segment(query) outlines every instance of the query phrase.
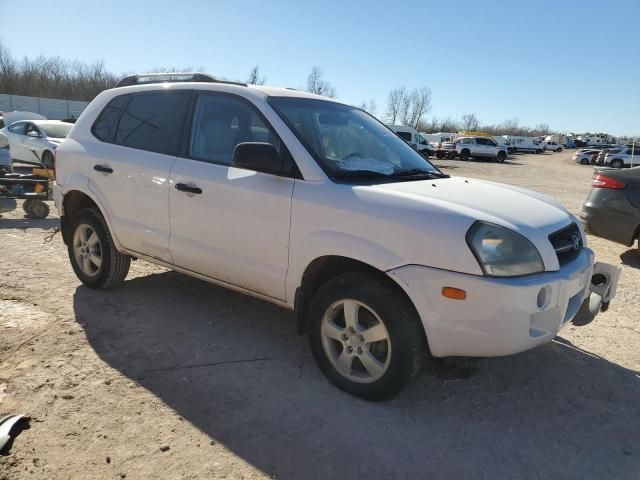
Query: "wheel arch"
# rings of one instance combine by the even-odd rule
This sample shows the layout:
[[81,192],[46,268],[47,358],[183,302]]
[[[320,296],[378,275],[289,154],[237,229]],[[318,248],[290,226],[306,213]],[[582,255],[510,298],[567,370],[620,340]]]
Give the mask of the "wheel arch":
[[[385,272],[363,261],[340,255],[324,255],[314,259],[306,266],[299,286],[296,290],[294,304],[294,309],[296,313],[296,325],[298,333],[302,335],[306,334],[308,330],[308,309],[315,292],[330,279],[342,274],[350,272],[364,272],[380,280],[395,291],[405,299],[416,314],[417,318],[421,318],[413,302],[405,290],[396,279]],[[424,342],[428,347],[424,326],[421,320],[420,324]]]
[[61,231],[65,244],[67,244],[71,234],[69,230],[70,224],[70,219],[79,211],[86,208],[95,208],[100,212],[104,219],[117,249],[121,251],[121,247],[104,208],[100,205],[98,199],[89,193],[79,189],[73,189],[64,193],[61,200]]

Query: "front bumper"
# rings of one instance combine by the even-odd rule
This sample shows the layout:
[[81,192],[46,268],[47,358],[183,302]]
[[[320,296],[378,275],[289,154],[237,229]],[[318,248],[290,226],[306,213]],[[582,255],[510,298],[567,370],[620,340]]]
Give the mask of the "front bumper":
[[[591,250],[585,248],[575,260],[558,271],[514,278],[494,278],[471,275],[412,265],[399,268],[388,272],[405,290],[415,305],[422,320],[431,352],[435,357],[456,356],[502,356],[521,352],[551,341],[561,329],[579,313],[583,316],[591,312],[582,305],[589,302],[593,287],[591,281],[594,271],[594,256]],[[599,287],[603,299],[605,291],[607,303],[614,296],[620,270],[610,266],[614,270],[608,271],[608,283]],[[466,291],[466,300],[453,300],[442,296],[443,287],[454,287]],[[546,289],[547,299],[542,307],[538,307],[538,296],[542,288]]]

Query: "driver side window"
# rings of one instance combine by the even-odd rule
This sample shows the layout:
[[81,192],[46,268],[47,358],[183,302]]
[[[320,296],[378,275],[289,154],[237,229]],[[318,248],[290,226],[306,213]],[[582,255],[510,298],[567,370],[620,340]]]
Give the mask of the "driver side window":
[[216,164],[231,165],[235,147],[240,143],[249,142],[258,142],[269,143],[282,152],[280,139],[270,126],[266,125],[262,118],[254,108],[246,102],[231,96],[223,95],[200,95],[197,100],[194,112],[191,136],[189,146],[189,156],[196,159]]

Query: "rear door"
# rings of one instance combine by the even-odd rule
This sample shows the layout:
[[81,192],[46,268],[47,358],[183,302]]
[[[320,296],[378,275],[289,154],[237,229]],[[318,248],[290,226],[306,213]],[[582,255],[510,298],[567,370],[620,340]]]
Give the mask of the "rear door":
[[92,129],[93,134],[100,140],[91,145],[89,154],[92,158],[90,188],[102,203],[113,227],[116,237],[126,249],[172,263],[169,247],[169,174],[178,151],[191,92],[186,90],[168,90],[146,91],[116,97],[109,103],[98,118]]
[[[288,266],[290,219],[294,179],[287,176],[279,176],[231,167],[232,157],[235,146],[243,142],[267,142],[276,146],[286,158],[290,158],[281,140],[252,103],[240,96],[218,92],[200,92],[194,101],[191,131],[181,154],[171,170],[170,206],[171,224],[170,248],[176,265],[221,281],[280,300],[285,300],[285,279]],[[198,190],[186,191],[184,186]]]
[[475,146],[473,151],[472,149],[472,154],[479,156],[487,156],[488,154],[488,140],[484,138],[475,138]]

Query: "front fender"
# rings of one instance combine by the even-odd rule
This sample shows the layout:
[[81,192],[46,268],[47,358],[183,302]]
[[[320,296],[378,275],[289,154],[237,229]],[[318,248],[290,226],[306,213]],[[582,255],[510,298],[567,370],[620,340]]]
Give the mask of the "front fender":
[[294,299],[296,288],[301,285],[303,275],[308,265],[318,258],[328,256],[339,256],[362,262],[384,272],[403,264],[403,259],[390,250],[366,238],[350,234],[331,231],[318,231],[305,236],[296,246],[292,245],[290,255],[291,259],[286,283],[287,299]]

